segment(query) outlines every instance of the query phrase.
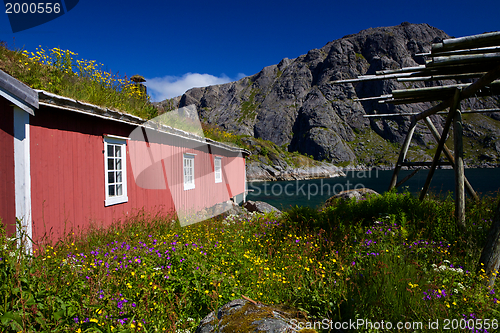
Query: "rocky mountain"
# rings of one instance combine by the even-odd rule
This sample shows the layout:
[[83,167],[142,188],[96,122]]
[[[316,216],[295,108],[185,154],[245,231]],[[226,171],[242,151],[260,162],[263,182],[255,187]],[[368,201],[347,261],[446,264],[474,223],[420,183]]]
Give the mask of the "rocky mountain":
[[[367,29],[328,43],[320,49],[314,49],[295,59],[283,59],[279,64],[266,67],[256,74],[232,83],[188,90],[183,96],[159,103],[166,108],[196,105],[200,118],[210,124],[216,124],[231,132],[268,140],[291,151],[311,155],[318,160],[324,160],[343,166],[348,164],[365,165],[388,165],[395,162],[409,125],[409,120],[402,117],[379,119],[362,117],[366,114],[382,113],[419,112],[429,108],[432,104],[424,103],[397,106],[380,104],[375,101],[360,102],[356,99],[390,93],[391,89],[400,89],[430,85],[422,82],[412,83],[393,80],[369,81],[352,84],[331,84],[334,80],[354,78],[359,75],[374,74],[377,70],[415,66],[424,63],[424,58],[415,54],[429,51],[432,44],[451,37],[444,32],[427,24],[412,24],[405,22],[398,26]],[[464,115],[465,146],[466,162],[470,165],[480,162],[497,163],[500,150],[500,113]],[[419,125],[409,153],[409,159],[430,160],[436,144],[427,128]],[[476,108],[499,107],[499,98],[477,98],[461,104],[463,108]],[[432,117],[439,130],[445,120],[437,115]],[[450,80],[431,84],[443,85],[452,83]]]

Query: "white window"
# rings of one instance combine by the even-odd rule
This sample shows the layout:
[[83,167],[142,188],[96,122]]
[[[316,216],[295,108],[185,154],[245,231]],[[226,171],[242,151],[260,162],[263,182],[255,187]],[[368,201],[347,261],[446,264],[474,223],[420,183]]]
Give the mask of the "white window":
[[183,159],[183,166],[184,186],[184,190],[194,189],[195,188],[194,167],[194,158],[195,156],[191,154],[184,154]]
[[221,157],[215,157],[214,160],[214,167],[215,179],[215,183],[219,183],[222,182],[222,178],[221,163]]
[[127,189],[126,160],[126,138],[120,138],[108,136],[104,136],[105,156],[105,190],[106,194],[105,199],[105,206],[128,202]]

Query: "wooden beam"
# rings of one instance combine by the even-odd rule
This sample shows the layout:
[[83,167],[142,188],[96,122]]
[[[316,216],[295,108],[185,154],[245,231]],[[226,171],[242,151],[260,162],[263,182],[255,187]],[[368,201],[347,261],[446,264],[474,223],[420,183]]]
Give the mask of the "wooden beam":
[[436,96],[432,97],[434,98],[429,98],[422,96],[423,97],[415,98],[391,99],[383,100],[382,100],[377,103],[382,104],[388,104],[399,105],[404,104],[423,103],[437,101],[442,100],[442,97],[440,98]]
[[417,113],[397,113],[393,114],[377,114],[363,115],[364,118],[374,118],[381,117],[379,118],[390,117],[398,117],[413,116],[419,114]]
[[377,96],[362,98],[358,99],[354,99],[354,101],[358,101],[360,102],[365,101],[378,100],[387,98],[391,98],[392,96],[392,94],[389,94],[385,95]]
[[[418,113],[396,113],[392,114],[375,114],[363,115],[364,118],[374,118],[381,117],[379,118],[392,117],[403,117],[407,116],[409,117],[414,116],[420,114]],[[491,109],[483,109],[469,110],[461,112],[463,114],[483,113],[500,112],[500,108],[495,108]],[[440,111],[435,114],[448,114],[448,111]],[[425,118],[423,119],[427,119],[429,118]],[[439,139],[436,140],[439,141]]]
[[[392,90],[392,94],[395,99],[408,98],[416,98],[422,95],[436,95],[449,94],[453,95],[456,88],[464,88],[470,85],[470,83],[466,84],[457,84],[442,86],[431,87],[417,88],[397,90]],[[443,99],[445,98],[440,98]]]
[[413,135],[416,127],[416,121],[412,117],[409,130],[402,147],[398,158],[389,187],[389,191],[396,186],[397,182],[397,178],[400,170],[401,169],[401,165],[404,161]]
[[376,75],[382,75],[400,73],[405,73],[419,71],[423,69],[425,69],[425,65],[418,65],[420,66],[411,67],[407,67],[399,69],[390,70],[386,70],[376,71]]
[[436,57],[439,56],[448,56],[459,55],[478,54],[482,54],[500,52],[500,46],[494,46],[490,47],[487,47],[473,48],[450,51],[438,52],[422,54],[427,56],[431,55]]
[[396,188],[402,185],[403,184],[412,177],[419,171],[422,169],[420,168],[416,168],[418,169],[415,169],[412,173],[408,175],[403,179],[395,185]]
[[[424,121],[431,132],[434,138],[437,143],[441,140],[441,136],[438,131],[429,117],[425,118],[424,117]],[[474,198],[474,200],[478,201],[479,197],[478,196],[465,176],[464,177],[465,187],[467,190],[470,196]],[[443,146],[443,151],[445,155],[452,165],[454,169],[455,167],[455,160],[451,152],[445,143]]]
[[462,117],[460,111],[457,109],[454,114],[454,124],[453,128],[454,136],[455,168],[455,216],[457,219],[458,226],[465,230],[465,204],[464,181],[464,173],[463,150],[463,136]]
[[[417,166],[428,167],[432,166],[432,162],[402,162],[401,165],[402,166],[412,167]],[[438,160],[437,165],[442,166],[451,166],[453,165],[449,162],[443,162],[439,161]]]
[[458,87],[453,98],[453,103],[448,114],[440,141],[439,141],[438,145],[433,161],[433,163],[429,171],[426,181],[422,190],[420,194],[420,200],[423,200],[428,190],[435,170],[441,154],[441,152],[445,143],[448,132],[454,117],[455,110],[458,108],[460,100],[460,90]]
[[500,58],[500,53],[492,53],[490,54],[463,55],[440,57],[436,57],[431,61],[426,64],[426,68],[430,68],[435,67],[466,64],[481,62],[481,63],[488,62],[497,62]]
[[424,81],[447,80],[460,80],[480,77],[486,73],[484,72],[479,72],[477,73],[456,74],[440,75],[423,76],[417,77],[411,77],[413,76],[408,77],[398,78],[397,81],[400,82]]
[[467,36],[459,38],[450,39],[446,39],[439,43],[433,44],[431,50],[432,53],[450,51],[474,47],[474,48],[481,47],[498,46],[500,43],[500,32],[491,32],[477,35]]
[[350,83],[355,83],[359,82],[376,80],[387,79],[395,79],[401,77],[406,77],[410,75],[412,73],[397,73],[399,74],[379,75],[372,75],[358,76],[358,78],[349,79],[343,80],[338,80],[332,81],[329,83],[333,84]]

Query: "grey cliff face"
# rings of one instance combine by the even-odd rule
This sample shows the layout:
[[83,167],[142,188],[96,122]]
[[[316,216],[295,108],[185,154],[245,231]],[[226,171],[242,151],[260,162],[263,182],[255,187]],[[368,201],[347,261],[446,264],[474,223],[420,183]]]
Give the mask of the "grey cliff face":
[[[288,151],[296,151],[310,155],[319,160],[325,160],[336,163],[353,161],[369,165],[382,161],[386,144],[401,144],[408,129],[409,121],[402,117],[387,119],[362,118],[364,114],[382,113],[421,112],[432,105],[423,103],[397,106],[380,104],[376,101],[359,102],[355,99],[386,94],[393,89],[424,86],[422,82],[416,83],[398,82],[394,80],[368,81],[355,84],[330,84],[334,80],[354,78],[360,75],[374,74],[376,70],[414,66],[424,63],[424,59],[416,54],[429,51],[432,44],[450,37],[444,32],[425,24],[411,24],[405,22],[398,26],[368,29],[328,43],[320,49],[314,49],[295,59],[283,59],[279,64],[266,67],[256,74],[231,83],[203,88],[194,88],[186,92],[180,99],[175,100],[179,107],[195,104],[202,120],[238,134],[244,134],[271,141],[278,145],[288,147]],[[428,158],[424,149],[431,149],[434,142],[430,132],[420,125],[417,129],[417,149],[421,150],[421,157]],[[498,107],[498,99],[477,100],[475,107]],[[367,147],[359,147],[370,136],[372,141],[383,142],[369,148],[374,151],[367,155]],[[500,136],[497,125],[492,126],[487,135],[496,137]],[[443,117],[433,116],[436,126],[441,129]],[[493,150],[498,150],[494,143],[490,145]],[[436,84],[450,84],[451,81]]]

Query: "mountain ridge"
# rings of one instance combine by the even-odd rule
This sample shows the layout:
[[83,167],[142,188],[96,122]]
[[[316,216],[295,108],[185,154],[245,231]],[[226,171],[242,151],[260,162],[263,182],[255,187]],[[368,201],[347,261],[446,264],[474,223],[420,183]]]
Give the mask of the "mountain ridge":
[[[356,99],[387,94],[392,90],[429,85],[421,82],[411,84],[392,80],[362,82],[355,84],[331,85],[331,81],[372,74],[377,70],[415,66],[424,63],[424,58],[414,55],[429,51],[432,44],[450,38],[446,33],[427,24],[413,24],[405,22],[397,26],[366,29],[329,42],[319,49],[314,49],[294,59],[284,58],[277,64],[264,67],[260,72],[233,82],[220,85],[191,89],[181,96],[157,104],[165,110],[195,104],[202,121],[217,125],[230,132],[247,135],[268,140],[291,151],[311,155],[318,160],[324,160],[340,165],[351,164],[372,166],[394,164],[410,122],[402,117],[390,119],[363,118],[364,114],[382,113],[420,112],[430,107],[430,103],[406,105],[381,105],[374,101],[360,102]],[[500,116],[496,114],[466,116],[464,129],[466,138],[466,161],[471,165],[478,162],[497,163],[500,147],[497,142],[500,137]],[[431,133],[423,126],[419,124],[408,158],[419,160],[430,160],[435,146]],[[498,97],[464,102],[461,106],[478,108],[499,107]],[[437,128],[441,129],[444,119],[440,116],[432,116]],[[456,81],[443,81],[432,84],[445,85]]]

